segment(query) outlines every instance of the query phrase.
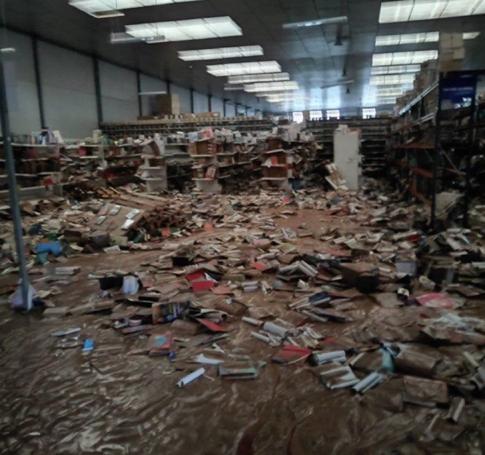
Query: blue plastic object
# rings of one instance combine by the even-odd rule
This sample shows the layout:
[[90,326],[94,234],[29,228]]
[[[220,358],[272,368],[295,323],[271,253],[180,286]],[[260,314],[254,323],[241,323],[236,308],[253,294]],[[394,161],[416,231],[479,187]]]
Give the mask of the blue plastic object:
[[83,344],[83,348],[82,351],[85,352],[90,352],[94,350],[95,343],[93,339],[85,339]]
[[45,242],[41,243],[36,246],[35,253],[40,255],[45,254],[52,254],[55,256],[59,256],[62,252],[63,249],[61,243],[58,241],[52,241],[48,242]]
[[380,351],[382,354],[382,362],[381,369],[383,372],[392,373],[394,372],[394,364],[393,357],[389,351],[388,349],[382,348],[381,347]]

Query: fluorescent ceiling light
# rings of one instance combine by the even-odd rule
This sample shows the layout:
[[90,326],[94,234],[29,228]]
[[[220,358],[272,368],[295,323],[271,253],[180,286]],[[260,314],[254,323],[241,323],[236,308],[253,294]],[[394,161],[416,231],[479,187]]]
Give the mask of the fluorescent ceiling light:
[[93,13],[87,13],[94,17],[98,19],[102,19],[111,18],[122,17],[126,15],[121,11],[115,10],[110,10],[106,11],[102,11]]
[[177,56],[184,61],[192,61],[215,60],[233,58],[248,57],[261,56],[264,54],[262,46],[239,46],[237,47],[229,47],[210,49],[179,51]]
[[269,91],[265,92],[261,92],[255,93],[256,96],[262,98],[262,97],[267,98],[278,98],[276,97],[283,98],[293,98],[298,95],[297,94],[293,92],[285,91],[278,91],[280,92],[272,91]]
[[388,96],[390,97],[385,97],[377,98],[376,102],[376,106],[377,105],[395,104],[396,102],[396,97],[394,96]]
[[[411,44],[419,44],[428,43],[439,42],[440,38],[440,32],[427,32],[423,33],[415,33],[391,35],[385,35],[377,36],[375,46],[393,46]],[[469,32],[467,33],[463,33],[463,40],[475,39],[481,32]]]
[[271,73],[280,72],[281,68],[277,61],[263,61],[261,62],[249,62],[237,63],[214,65],[207,65],[207,72],[212,75],[218,77],[250,74]]
[[126,25],[126,32],[130,35],[150,43],[161,42],[169,42],[217,38],[242,35],[241,29],[229,16],[223,17],[216,17],[187,20],[161,22],[140,24]]
[[389,35],[385,35],[377,36],[375,46],[389,46],[409,44],[420,44],[425,43],[438,42],[440,36],[439,32],[427,32],[425,33],[413,33],[405,34]]
[[290,75],[287,73],[268,73],[266,74],[240,75],[236,76],[231,76],[227,79],[229,84],[245,84],[257,82],[268,82],[287,81],[290,79]]
[[289,91],[298,90],[299,86],[297,82],[293,81],[283,81],[281,82],[266,82],[250,84],[244,86],[244,90],[249,93],[261,93],[270,92]]
[[403,65],[410,64],[419,64],[429,60],[434,60],[438,58],[438,50],[427,50],[425,51],[403,52],[381,53],[373,55],[372,66]]
[[244,89],[244,85],[240,84],[239,85],[231,84],[225,84],[224,87],[224,91],[243,91]]
[[406,91],[407,91],[405,88],[401,87],[381,87],[377,92],[377,97],[400,96]]
[[5,54],[9,54],[17,52],[15,51],[17,50],[13,47],[3,47],[5,48],[0,48],[0,53]]
[[421,68],[420,65],[393,65],[391,66],[379,66],[371,68],[371,74],[374,75],[397,74],[408,73],[415,73],[419,72]]
[[415,78],[415,74],[396,74],[394,75],[386,75],[372,76],[369,81],[370,85],[387,85],[406,84],[412,84]]
[[143,92],[138,92],[138,95],[143,96],[148,96],[163,95],[168,93],[165,91],[141,91]]
[[463,39],[466,40],[471,40],[477,38],[480,34],[480,32],[467,32],[463,33]]
[[307,101],[306,99],[299,97],[294,97],[292,98],[267,98],[266,101],[273,104],[292,103],[306,103]]
[[264,97],[269,101],[270,100],[273,102],[278,102],[291,101],[298,100],[303,101],[308,100],[308,98],[304,96],[294,93],[282,92],[284,93],[277,93],[267,92]]
[[340,24],[347,23],[349,17],[345,16],[336,16],[338,17],[322,18],[312,20],[297,22],[287,23],[283,24],[283,29],[293,29],[311,27],[334,24]]
[[424,20],[429,20],[485,14],[485,0],[399,0],[395,1],[381,2],[379,22],[383,23],[406,22]]
[[111,17],[124,16],[124,13],[119,10],[152,6],[157,6],[184,2],[197,1],[199,0],[70,0],[68,4],[80,10],[97,18],[106,18]]
[[143,40],[136,38],[124,32],[112,32],[110,35],[110,43],[113,44],[124,44],[140,42]]

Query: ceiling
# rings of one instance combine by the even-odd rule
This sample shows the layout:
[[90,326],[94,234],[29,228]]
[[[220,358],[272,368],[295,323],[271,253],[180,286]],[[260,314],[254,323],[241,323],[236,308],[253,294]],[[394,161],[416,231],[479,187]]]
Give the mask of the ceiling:
[[[5,0],[4,23],[13,29],[35,34],[44,39],[124,65],[198,91],[230,99],[251,106],[256,98],[243,92],[224,92],[225,78],[208,75],[205,66],[214,62],[183,62],[177,58],[177,50],[184,50],[249,45],[261,45],[266,53],[263,57],[234,59],[215,62],[222,63],[262,60],[277,60],[284,71],[300,84],[301,101],[285,108],[294,110],[307,109],[351,109],[367,104],[364,98],[368,84],[376,35],[434,31],[461,32],[484,31],[485,15],[394,24],[378,24],[381,0],[206,0],[124,10],[125,17],[96,19],[68,5],[68,0]],[[228,15],[242,28],[243,35],[238,37],[156,44],[137,43],[113,45],[109,43],[109,32],[122,31],[127,24],[221,16]],[[288,30],[282,28],[283,23],[343,15],[348,17],[348,23],[342,27],[342,45],[336,45],[337,24]],[[485,68],[485,55],[482,51],[485,40],[485,32],[477,38],[466,42],[468,69]],[[387,52],[437,48],[436,42],[416,45],[386,46],[379,52]],[[342,86],[321,89],[344,77],[355,81],[349,88]]]

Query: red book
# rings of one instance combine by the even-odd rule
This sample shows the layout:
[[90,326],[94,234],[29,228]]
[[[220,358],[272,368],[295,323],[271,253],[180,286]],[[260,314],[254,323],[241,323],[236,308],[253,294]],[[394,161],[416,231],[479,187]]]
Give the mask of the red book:
[[200,281],[192,281],[191,286],[193,292],[202,292],[207,291],[211,289],[215,286],[215,282],[211,280],[204,280]]
[[216,323],[208,319],[197,319],[197,321],[205,327],[212,332],[217,333],[224,333],[228,331],[227,329]]
[[205,278],[205,273],[202,271],[196,271],[191,273],[190,272],[187,276],[186,274],[186,279],[191,282],[193,281],[200,280]]
[[286,344],[272,357],[272,361],[276,363],[291,363],[296,362],[301,360],[305,360],[312,354],[312,350],[307,348]]

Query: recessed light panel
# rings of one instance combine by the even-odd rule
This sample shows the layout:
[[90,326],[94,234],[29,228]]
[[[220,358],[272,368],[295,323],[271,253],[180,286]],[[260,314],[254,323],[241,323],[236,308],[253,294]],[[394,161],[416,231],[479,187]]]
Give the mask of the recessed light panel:
[[373,58],[372,66],[404,65],[411,64],[419,64],[429,60],[434,60],[438,58],[438,50],[428,50],[426,51],[402,52],[383,53],[375,54],[374,53]]
[[[266,99],[270,98],[274,99],[275,94],[279,94],[278,98],[282,98],[281,93],[277,92],[267,91],[269,92],[252,92],[250,93],[259,98],[266,98]],[[295,91],[293,90],[286,90],[288,91],[283,92],[287,94],[287,98],[291,98],[291,99],[295,96],[291,94]]]
[[388,96],[390,97],[385,97],[377,98],[376,103],[376,105],[381,106],[379,105],[395,104],[396,102],[396,96]]
[[264,61],[260,62],[249,62],[214,65],[207,65],[207,72],[212,75],[218,77],[250,74],[273,73],[281,71],[280,65],[275,61]]
[[404,92],[408,90],[408,87],[404,87],[400,86],[402,87],[380,87],[377,91],[376,93],[378,98],[380,97],[397,96],[401,96]]
[[[439,42],[440,38],[440,32],[426,32],[424,33],[412,33],[408,34],[388,35],[382,35],[376,37],[376,46],[393,46],[411,44],[419,44],[428,43]],[[463,40],[475,39],[478,35],[479,37],[480,32],[468,32],[463,34]]]
[[297,96],[295,92],[283,91],[269,91],[265,92],[257,92],[253,94],[256,96],[262,98],[270,98],[268,97],[274,98],[278,97],[283,98],[292,98],[292,99],[296,96]]
[[413,83],[415,78],[415,74],[397,74],[393,75],[388,75],[372,76],[370,79],[370,85],[387,85],[408,84]]
[[86,13],[98,18],[102,18],[120,16],[124,15],[120,10],[153,6],[157,6],[178,3],[196,1],[200,0],[70,0],[68,4]]
[[337,17],[332,17],[315,19],[306,21],[287,23],[283,24],[283,29],[293,29],[313,27],[324,25],[335,24],[342,24],[347,23],[349,17],[345,16],[335,16]]
[[284,81],[280,82],[268,82],[249,84],[244,86],[244,91],[251,93],[255,93],[262,92],[260,93],[268,92],[291,91],[300,89],[298,83],[294,81]]
[[480,34],[480,32],[467,32],[463,33],[463,39],[466,40],[471,40],[477,38]]
[[139,38],[149,43],[182,41],[217,38],[242,35],[241,28],[229,17],[216,17],[187,20],[162,22],[126,25],[126,32],[134,37]]
[[247,57],[261,56],[264,54],[262,46],[239,46],[237,47],[229,47],[210,49],[179,51],[178,55],[181,60],[188,61],[195,61],[214,60]]
[[244,86],[243,85],[229,84],[225,84],[224,87],[224,91],[242,91],[244,90]]
[[303,96],[291,93],[285,93],[280,93],[274,94],[268,93],[267,92],[265,97],[267,101],[274,103],[286,102],[301,101],[307,101],[307,98]]
[[383,1],[381,5],[379,21],[381,23],[408,22],[412,21],[429,20],[485,14],[485,0],[399,0],[395,1]]
[[229,84],[246,84],[258,82],[270,82],[287,81],[290,79],[290,75],[287,73],[268,73],[266,74],[243,75],[235,76],[231,76],[227,79]]
[[440,36],[439,32],[428,32],[424,33],[412,33],[408,34],[386,35],[376,36],[376,46],[391,46],[409,44],[420,44],[425,43],[438,42]]
[[421,68],[420,65],[392,65],[390,66],[379,66],[371,68],[371,74],[374,75],[399,74],[408,73],[415,73],[419,72]]

